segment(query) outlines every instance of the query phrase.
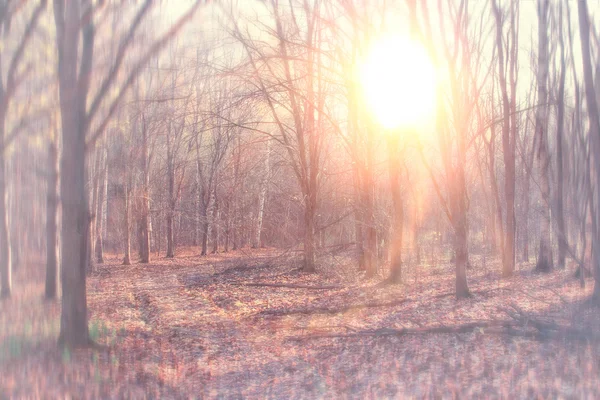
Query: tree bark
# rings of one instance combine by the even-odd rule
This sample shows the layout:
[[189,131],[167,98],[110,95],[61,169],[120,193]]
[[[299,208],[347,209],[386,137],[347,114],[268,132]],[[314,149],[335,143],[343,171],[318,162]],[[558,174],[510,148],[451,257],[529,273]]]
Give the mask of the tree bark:
[[[174,258],[175,254],[174,231],[173,227],[174,223],[175,201],[175,176],[173,156],[168,148],[167,165],[167,175],[168,197],[168,207],[166,219],[167,248],[166,255],[167,258]],[[170,148],[170,143],[166,145]]]
[[95,256],[96,252],[95,247],[97,241],[96,239],[98,219],[97,211],[98,209],[98,199],[100,188],[102,153],[104,149],[96,149],[94,165],[90,178],[91,182],[91,190],[92,198],[90,212],[91,219],[89,232],[90,234],[89,245],[89,253],[87,257],[88,261],[87,271],[89,275],[92,271],[93,272],[95,264]]
[[549,7],[549,0],[538,0],[538,65],[537,78],[538,94],[537,98],[538,106],[536,117],[536,131],[538,143],[537,156],[539,172],[539,179],[543,205],[542,206],[542,216],[540,233],[539,252],[536,270],[542,272],[548,272],[552,270],[553,266],[552,252],[550,234],[551,230],[550,217],[550,181],[549,176],[550,158],[548,148],[548,121],[547,108],[548,94],[547,90],[548,74],[548,35],[547,30]]
[[[123,265],[131,265],[130,252],[131,243],[130,226],[130,193],[129,182],[125,182],[123,189],[124,209],[123,223],[124,239],[124,250]],[[126,181],[129,181],[128,176],[125,177]],[[125,173],[128,175],[128,172]]]
[[[502,140],[505,170],[505,178],[506,224],[505,238],[503,242],[502,257],[503,262],[502,275],[507,278],[512,275],[514,271],[515,228],[515,137],[516,129],[511,129],[511,117],[510,102],[508,94],[507,81],[505,74],[505,66],[503,34],[503,21],[502,12],[494,0],[493,5],[496,22],[496,46],[498,54],[498,69],[503,109]],[[513,18],[512,24],[516,23]],[[512,26],[510,30],[515,30]]]
[[142,186],[139,200],[138,231],[138,242],[140,261],[142,263],[149,263],[150,259],[149,214],[149,182],[148,159],[148,141],[146,127],[144,118],[142,115],[142,145],[141,154]]
[[393,209],[392,230],[389,248],[390,252],[390,274],[386,281],[393,284],[402,283],[402,252],[403,230],[403,221],[404,217],[403,202],[400,181],[400,172],[401,164],[399,159],[399,140],[398,135],[393,132],[388,138],[388,149],[389,175]]
[[[0,154],[0,298],[7,298],[11,296],[12,286],[12,273],[11,250],[9,234],[6,183],[7,179],[6,172],[6,160],[5,153],[3,150]],[[6,108],[4,104],[0,104],[0,149],[4,149],[5,126],[6,112]],[[4,102],[4,96],[3,92],[0,101]]]
[[46,266],[45,289],[45,298],[52,299],[56,298],[57,292],[57,250],[58,242],[57,237],[58,197],[58,154],[56,138],[51,138],[48,148],[47,187],[46,212]]
[[103,166],[101,172],[101,181],[98,193],[98,201],[96,213],[96,235],[95,253],[96,261],[99,265],[104,263],[103,236],[105,195],[107,191],[108,183],[108,154],[107,147],[104,145],[103,152]]
[[466,163],[466,148],[464,135],[459,133],[458,147],[459,157],[455,170],[456,178],[451,202],[452,204],[452,216],[454,231],[455,271],[455,276],[456,296],[458,299],[470,297],[471,295],[468,287],[466,271],[468,260],[468,235],[467,216],[466,193],[466,187],[464,167]]
[[267,140],[266,147],[265,155],[265,159],[263,177],[260,188],[258,209],[257,216],[257,223],[255,236],[254,243],[254,247],[258,248],[262,247],[262,242],[261,238],[263,223],[264,213],[268,187],[270,180],[270,173],[271,169],[270,165],[271,151],[271,140]]
[[591,176],[595,176],[595,204],[590,204],[590,213],[595,221],[593,221],[592,242],[593,255],[592,259],[595,282],[594,291],[592,297],[595,302],[600,302],[600,258],[597,253],[600,245],[599,218],[600,207],[598,207],[600,192],[600,115],[594,84],[594,79],[592,67],[590,43],[590,23],[586,0],[578,1],[578,14],[583,66],[586,101],[590,128],[589,134],[592,148],[593,166],[594,173],[590,172]]
[[378,268],[378,255],[377,231],[375,223],[375,214],[374,216],[375,202],[374,188],[373,179],[374,159],[373,139],[367,136],[366,155],[366,163],[362,171],[363,177],[362,181],[363,185],[361,192],[363,216],[364,225],[363,229],[366,236],[366,244],[364,253],[366,274],[367,279],[376,275]]
[[219,242],[219,203],[217,195],[217,188],[215,183],[215,187],[213,191],[214,195],[214,202],[212,220],[212,228],[213,244],[212,253],[215,254],[218,252]]
[[59,343],[71,347],[87,346],[90,342],[87,320],[86,255],[90,221],[86,186],[86,101],[89,78],[88,74],[91,67],[94,38],[92,20],[90,18],[83,28],[83,37],[81,75],[85,77],[79,81],[77,72],[79,41],[81,25],[80,2],[76,1],[70,2],[68,8],[60,1],[54,0],[54,13],[57,35],[59,92],[62,128],[62,149],[60,161],[60,195],[62,206],[61,247],[61,265],[62,307]]
[[315,240],[314,236],[315,220],[315,193],[309,193],[306,200],[304,218],[305,227],[304,244],[304,264],[303,268],[304,272],[308,272],[311,273],[315,271]]
[[565,108],[564,101],[565,93],[566,65],[564,51],[564,44],[562,24],[562,5],[559,6],[559,28],[558,37],[560,49],[560,61],[561,67],[557,102],[556,141],[557,157],[556,161],[557,167],[557,171],[556,216],[558,243],[558,256],[557,267],[561,269],[565,269],[565,263],[567,247],[564,211],[564,206],[563,193],[564,189],[563,156],[564,114]]

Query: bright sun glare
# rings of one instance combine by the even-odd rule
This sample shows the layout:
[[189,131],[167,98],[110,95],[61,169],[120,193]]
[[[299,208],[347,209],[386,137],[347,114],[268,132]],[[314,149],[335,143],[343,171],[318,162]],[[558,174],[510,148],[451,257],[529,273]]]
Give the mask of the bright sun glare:
[[364,95],[368,105],[380,124],[389,129],[396,128],[421,126],[428,122],[435,112],[436,94],[436,71],[424,47],[418,43],[398,35],[384,37],[373,44],[360,69],[360,79]]

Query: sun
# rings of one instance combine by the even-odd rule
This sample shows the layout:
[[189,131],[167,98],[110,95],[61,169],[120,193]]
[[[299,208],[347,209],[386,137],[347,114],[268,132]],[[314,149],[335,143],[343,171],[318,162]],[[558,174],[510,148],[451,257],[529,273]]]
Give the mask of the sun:
[[370,109],[380,124],[386,128],[417,127],[430,122],[435,112],[436,104],[436,70],[424,47],[419,43],[399,35],[390,35],[380,39],[372,45],[360,68],[360,80],[364,97]]

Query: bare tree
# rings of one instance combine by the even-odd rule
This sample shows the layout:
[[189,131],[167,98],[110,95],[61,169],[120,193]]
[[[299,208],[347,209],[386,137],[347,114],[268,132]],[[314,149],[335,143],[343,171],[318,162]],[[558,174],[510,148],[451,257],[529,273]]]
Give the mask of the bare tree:
[[565,268],[565,263],[567,248],[567,234],[565,226],[564,207],[564,199],[563,199],[565,175],[563,171],[564,166],[563,155],[565,117],[565,90],[566,72],[565,48],[563,26],[563,6],[560,2],[558,17],[558,29],[557,33],[560,51],[560,73],[558,85],[557,103],[556,138],[556,163],[557,167],[556,178],[557,183],[556,190],[556,209],[554,213],[556,217],[558,244],[558,256],[557,267],[561,269]]
[[[33,10],[20,37],[16,42],[17,44],[8,60],[8,70],[5,78],[0,71],[0,298],[10,297],[12,289],[12,282],[11,271],[12,267],[10,238],[9,237],[7,199],[6,188],[7,184],[5,152],[7,147],[19,131],[17,130],[6,133],[6,123],[8,108],[19,86],[26,77],[27,71],[22,70],[22,63],[25,52],[42,13],[46,5],[46,1],[39,1]],[[11,22],[15,13],[23,12],[21,6],[6,0],[0,2],[0,28],[7,35],[14,31]],[[7,53],[3,50],[0,56],[0,64],[2,64],[2,57]]]
[[536,153],[538,165],[540,188],[543,202],[542,213],[539,252],[536,270],[546,272],[553,269],[553,261],[550,234],[551,230],[550,215],[550,156],[548,146],[548,91],[547,87],[548,81],[549,56],[548,43],[548,21],[550,4],[549,0],[538,0],[537,4],[538,24],[538,54],[537,77],[537,94],[536,131],[537,149]]
[[598,199],[600,199],[600,116],[594,83],[594,79],[592,67],[590,43],[590,21],[586,0],[578,1],[578,15],[584,77],[584,87],[590,131],[589,133],[593,158],[591,166],[595,180],[594,184],[595,200],[590,206],[593,227],[592,234],[592,242],[593,250],[592,259],[595,282],[593,296],[594,301],[600,301],[600,240],[598,228],[599,224],[598,217],[600,211],[598,208]]
[[[516,122],[516,81],[518,60],[517,56],[518,42],[518,2],[512,1],[510,5],[510,18],[509,31],[504,42],[503,26],[505,21],[505,16],[495,0],[492,0],[492,6],[496,22],[496,47],[498,62],[498,73],[502,103],[502,141],[505,171],[504,186],[506,209],[506,224],[505,237],[503,241],[502,255],[503,265],[502,273],[505,277],[513,275],[515,260],[515,236],[516,232],[515,205],[515,162],[517,127]],[[510,97],[506,74],[507,64],[510,72]],[[507,57],[505,61],[505,48]]]
[[61,259],[61,281],[63,290],[61,324],[59,343],[70,347],[85,346],[90,343],[87,321],[86,268],[90,223],[86,183],[86,149],[92,146],[103,133],[124,94],[134,81],[142,68],[154,53],[160,50],[191,17],[201,1],[196,1],[189,11],[170,29],[152,45],[133,67],[122,84],[115,99],[108,105],[106,114],[88,139],[88,132],[109,89],[113,88],[127,51],[140,24],[153,2],[148,0],[141,5],[120,45],[112,65],[88,107],[87,100],[91,81],[94,49],[94,20],[99,12],[89,0],[72,0],[68,4],[63,0],[54,0],[54,15],[58,56],[58,73],[63,147],[60,162],[60,189],[62,206]]

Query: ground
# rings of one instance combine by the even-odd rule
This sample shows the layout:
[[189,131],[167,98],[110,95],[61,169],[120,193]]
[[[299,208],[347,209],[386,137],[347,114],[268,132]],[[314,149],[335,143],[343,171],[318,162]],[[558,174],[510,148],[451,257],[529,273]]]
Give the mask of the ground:
[[[33,261],[16,272],[13,298],[0,303],[0,399],[9,398],[344,398],[457,398],[472,397],[501,398],[600,398],[600,348],[597,336],[563,335],[564,330],[555,330],[553,335],[541,335],[534,322],[542,319],[583,332],[600,332],[598,310],[583,302],[590,294],[592,281],[582,290],[571,269],[545,274],[533,273],[534,264],[521,264],[514,278],[501,279],[499,263],[473,258],[468,273],[473,298],[457,301],[452,294],[454,281],[451,263],[408,269],[404,285],[379,286],[377,280],[365,281],[343,252],[322,257],[318,274],[303,274],[293,253],[281,254],[272,249],[250,250],[200,257],[198,249],[183,249],[173,261],[155,256],[151,264],[122,266],[114,255],[87,280],[91,335],[98,347],[80,350],[59,350],[56,346],[60,309],[59,303],[43,301],[43,263]],[[502,326],[526,315],[532,316],[515,329]],[[260,282],[297,285],[296,287],[248,286]],[[432,332],[440,327],[448,333]]]

